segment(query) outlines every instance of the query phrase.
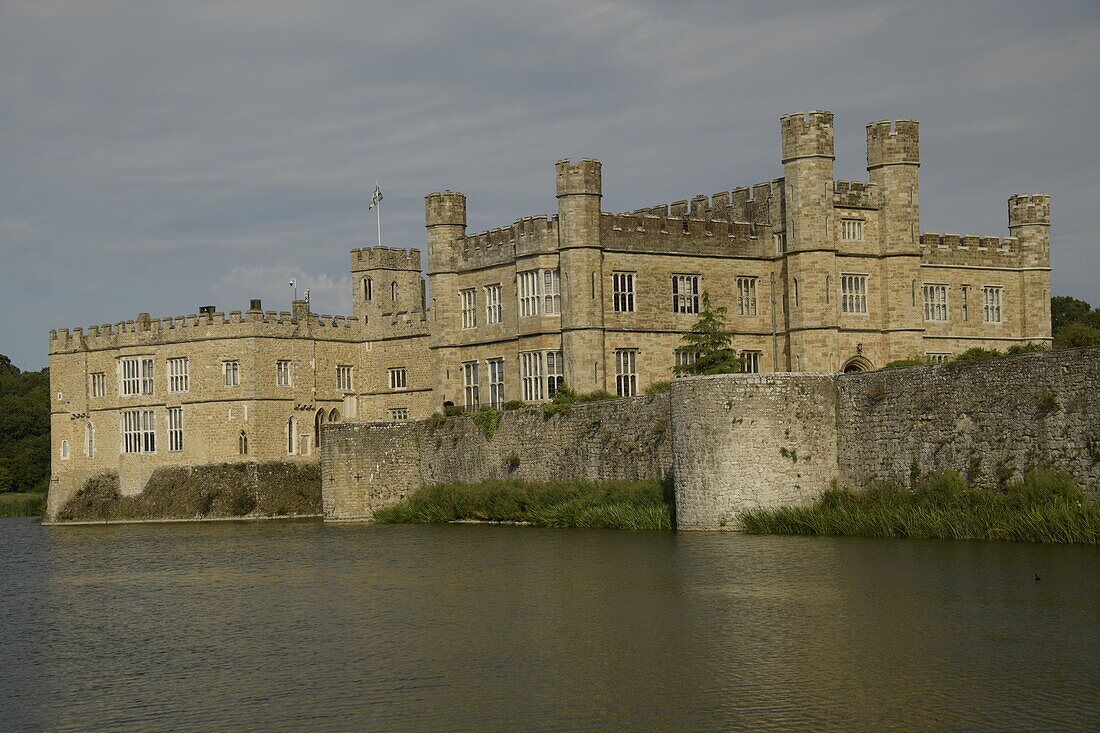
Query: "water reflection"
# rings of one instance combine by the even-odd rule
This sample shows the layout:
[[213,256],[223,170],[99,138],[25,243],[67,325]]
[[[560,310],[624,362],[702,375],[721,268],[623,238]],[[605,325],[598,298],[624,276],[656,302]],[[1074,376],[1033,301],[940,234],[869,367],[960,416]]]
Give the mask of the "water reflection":
[[290,522],[41,527],[23,519],[0,523],[0,621],[8,634],[0,728],[66,730],[503,730],[682,729],[791,730],[1095,729],[1099,724],[1100,553],[1091,548],[925,541],[752,537],[722,533],[633,533],[474,526],[386,527]]

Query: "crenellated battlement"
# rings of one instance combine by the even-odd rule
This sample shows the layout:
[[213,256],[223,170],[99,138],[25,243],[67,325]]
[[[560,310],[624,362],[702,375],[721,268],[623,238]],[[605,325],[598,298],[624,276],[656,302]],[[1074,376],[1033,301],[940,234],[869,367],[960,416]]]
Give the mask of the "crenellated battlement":
[[602,195],[602,165],[599,160],[585,158],[578,162],[574,163],[569,159],[558,160],[555,166],[556,182],[556,193],[557,197],[572,195]]
[[845,180],[833,180],[832,195],[834,207],[850,208],[879,209],[882,205],[879,187],[874,182]]
[[783,190],[783,179],[779,178],[768,182],[755,184],[751,187],[740,187],[706,196],[701,194],[688,199],[646,207],[623,213],[638,216],[650,216],[672,219],[720,220],[734,222],[746,222],[758,224],[769,224],[773,222],[773,204],[782,202]]
[[445,191],[429,193],[425,198],[425,221],[427,227],[440,226],[466,226],[466,197],[460,192]]
[[419,272],[421,268],[421,250],[416,248],[405,249],[381,246],[351,249],[353,271],[373,269],[379,269],[409,271]]
[[814,110],[807,113],[799,111],[781,116],[782,162],[786,163],[800,158],[813,157],[823,157],[831,159],[834,157],[834,115],[830,111]]
[[71,329],[50,329],[50,353],[62,353],[75,351],[109,349],[216,338],[281,337],[303,336],[307,330],[310,337],[315,339],[356,340],[360,339],[360,320],[355,317],[310,313],[306,320],[296,320],[290,311],[243,311],[218,312],[159,318],[150,318],[143,314],[138,319]]
[[920,235],[920,244],[923,262],[930,264],[939,264],[981,266],[1016,266],[1023,249],[1019,238],[968,234],[925,232]]
[[866,125],[867,163],[868,170],[887,165],[905,164],[910,165],[919,165],[919,124],[916,120],[906,119],[883,120]]
[[1008,199],[1009,227],[1033,225],[1050,225],[1050,194],[1015,194]]
[[670,217],[647,214],[618,214],[602,213],[600,224],[601,243],[606,249],[618,251],[694,255],[762,255],[759,237],[754,234],[754,224],[746,222],[734,222],[722,219],[699,219],[687,217]]

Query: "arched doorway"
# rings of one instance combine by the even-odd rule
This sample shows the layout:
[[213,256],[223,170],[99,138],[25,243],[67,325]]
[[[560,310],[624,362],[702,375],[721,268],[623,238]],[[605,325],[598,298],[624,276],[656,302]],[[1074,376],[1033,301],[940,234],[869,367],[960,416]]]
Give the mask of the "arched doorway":
[[328,422],[339,422],[340,418],[339,411],[334,407],[330,412],[328,418]]
[[856,355],[846,361],[842,368],[843,373],[852,373],[870,371],[875,370],[870,361],[861,355]]

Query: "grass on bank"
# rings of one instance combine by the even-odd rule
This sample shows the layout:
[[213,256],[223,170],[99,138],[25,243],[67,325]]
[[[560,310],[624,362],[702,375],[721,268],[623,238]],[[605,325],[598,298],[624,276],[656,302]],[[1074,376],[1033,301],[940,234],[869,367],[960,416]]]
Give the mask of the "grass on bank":
[[969,489],[959,473],[949,470],[930,473],[911,490],[895,485],[877,485],[862,493],[839,489],[828,490],[813,506],[753,510],[739,515],[738,520],[744,532],[761,534],[841,535],[860,536],[995,540],[1056,543],[1100,544],[1100,503],[1089,501],[1069,475],[1058,471],[1037,469],[1028,472],[1022,481],[1006,485],[1003,491]]
[[46,493],[0,493],[0,517],[35,517],[42,515],[45,505]]
[[475,484],[442,484],[424,487],[402,502],[375,512],[374,519],[381,523],[443,523],[460,520],[523,522],[539,526],[616,529],[672,529],[672,515],[670,501],[664,485],[659,480],[588,482],[583,481],[531,483],[510,480],[493,480]]

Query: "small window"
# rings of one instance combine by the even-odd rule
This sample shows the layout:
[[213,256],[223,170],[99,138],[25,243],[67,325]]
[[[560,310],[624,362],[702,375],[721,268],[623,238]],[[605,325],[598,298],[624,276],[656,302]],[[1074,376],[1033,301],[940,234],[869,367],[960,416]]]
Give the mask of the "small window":
[[960,289],[961,313],[962,321],[969,321],[969,295],[970,285],[962,285]]
[[615,353],[616,369],[616,395],[627,397],[636,395],[637,380],[636,369],[636,359],[637,349],[617,349]]
[[388,370],[389,374],[389,381],[390,389],[407,389],[407,369],[403,368],[391,368]]
[[90,458],[94,457],[95,451],[95,429],[93,424],[89,422],[86,424],[85,431],[85,443],[84,447],[85,455]]
[[552,398],[557,391],[564,383],[564,376],[563,351],[549,351],[545,353],[546,365],[546,394],[548,398]]
[[841,237],[842,241],[857,242],[863,241],[863,220],[855,219],[841,219]]
[[391,284],[391,301],[398,301],[398,284],[394,280]]
[[62,440],[60,448],[60,458],[63,460],[68,460],[70,457],[69,440]]
[[787,250],[787,242],[785,233],[775,233],[773,236],[777,254],[784,254]]
[[471,329],[477,327],[476,298],[476,290],[472,288],[460,290],[461,308],[461,323],[463,329]]
[[240,382],[240,372],[239,361],[235,360],[223,362],[224,385],[228,387],[232,387],[239,386]]
[[616,312],[635,312],[635,273],[612,273],[613,310]]
[[982,291],[983,297],[984,319],[986,323],[1002,323],[1002,301],[1003,287],[997,286],[983,286]]
[[841,278],[842,284],[842,312],[849,314],[867,314],[867,275],[843,274]]
[[389,419],[392,421],[409,421],[409,409],[404,407],[400,408],[389,408]]
[[187,357],[179,357],[167,359],[169,386],[169,393],[184,393],[189,391],[189,363]]
[[943,363],[951,360],[951,353],[943,352],[927,352],[927,356],[932,363]]
[[924,317],[926,321],[937,321],[946,322],[948,319],[947,284],[924,284],[922,288],[924,309]]
[[184,438],[183,411],[182,407],[169,407],[167,410],[168,428],[168,451],[182,451],[184,446]]
[[505,400],[504,369],[504,361],[502,358],[488,359],[489,375],[490,399],[490,405],[494,408],[501,409]]
[[480,406],[479,383],[479,365],[477,361],[462,363],[464,386],[465,407],[469,410],[473,410]]
[[743,373],[760,373],[760,361],[762,352],[754,350],[743,350],[738,354],[741,360],[740,371]]
[[98,372],[90,374],[91,396],[94,397],[101,397],[105,396],[105,387],[106,381],[104,372]]
[[248,437],[245,431],[241,430],[238,436],[238,451],[239,455],[249,455],[249,446]]
[[500,284],[494,284],[485,287],[486,315],[486,321],[488,325],[502,323],[502,292]]
[[276,385],[279,387],[291,387],[291,360],[278,360],[276,363]]
[[757,282],[758,278],[752,277],[740,277],[736,278],[737,300],[738,315],[743,316],[753,316],[757,315]]
[[672,278],[673,312],[677,313],[694,314],[699,314],[699,275],[674,275]]
[[363,279],[363,294],[364,300],[369,301],[373,299],[373,280],[368,276]]
[[336,375],[337,389],[341,391],[350,391],[354,390],[353,379],[354,368],[349,365],[338,365],[336,368]]
[[297,430],[298,431],[296,418],[292,417],[288,419],[286,427],[286,445],[288,455],[296,455],[299,451]]

